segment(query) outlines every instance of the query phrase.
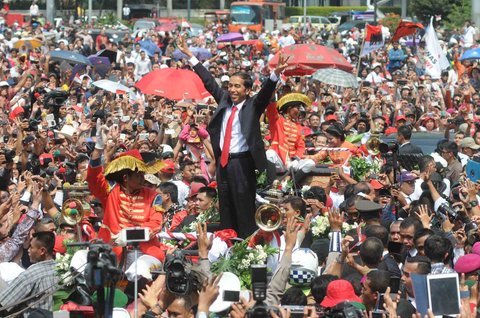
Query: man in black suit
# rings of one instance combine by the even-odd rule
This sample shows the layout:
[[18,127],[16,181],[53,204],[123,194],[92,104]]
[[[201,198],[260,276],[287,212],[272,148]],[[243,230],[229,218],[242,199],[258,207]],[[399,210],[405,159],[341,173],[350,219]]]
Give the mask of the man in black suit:
[[423,154],[423,152],[421,148],[412,144],[411,145],[410,138],[411,140],[412,131],[411,127],[408,125],[404,125],[399,127],[398,128],[397,135],[397,139],[399,146],[399,154],[413,154],[417,153],[419,154]]
[[255,169],[261,172],[266,170],[267,164],[265,147],[261,136],[259,118],[264,112],[276,87],[276,83],[281,73],[286,67],[287,59],[281,56],[277,67],[258,93],[254,96],[250,97],[253,81],[249,74],[242,72],[235,73],[230,78],[228,85],[228,91],[223,90],[208,71],[193,55],[189,49],[184,38],[179,36],[178,43],[179,50],[187,56],[194,70],[202,80],[205,87],[215,99],[218,105],[207,128],[210,135],[217,165],[216,174],[220,207],[221,224],[222,228],[232,228],[236,230],[239,237],[245,238],[256,230],[255,217],[255,206],[256,182]]

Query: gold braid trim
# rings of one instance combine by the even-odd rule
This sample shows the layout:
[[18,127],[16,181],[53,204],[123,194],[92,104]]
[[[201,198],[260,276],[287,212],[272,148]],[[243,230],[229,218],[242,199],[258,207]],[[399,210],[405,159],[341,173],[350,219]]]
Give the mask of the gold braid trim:
[[104,175],[108,175],[125,169],[147,173],[155,174],[161,170],[165,165],[161,160],[157,161],[152,164],[148,165],[142,161],[134,157],[130,156],[122,156],[110,162],[105,169]]

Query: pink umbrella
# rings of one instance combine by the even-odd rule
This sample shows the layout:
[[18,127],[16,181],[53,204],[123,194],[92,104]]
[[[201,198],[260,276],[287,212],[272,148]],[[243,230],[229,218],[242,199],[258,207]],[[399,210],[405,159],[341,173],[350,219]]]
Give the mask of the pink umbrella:
[[172,100],[193,99],[202,99],[211,95],[209,93],[205,88],[202,81],[195,72],[189,70],[179,69],[167,68],[152,71],[139,80],[135,85],[141,91],[146,94],[150,94],[164,97]]

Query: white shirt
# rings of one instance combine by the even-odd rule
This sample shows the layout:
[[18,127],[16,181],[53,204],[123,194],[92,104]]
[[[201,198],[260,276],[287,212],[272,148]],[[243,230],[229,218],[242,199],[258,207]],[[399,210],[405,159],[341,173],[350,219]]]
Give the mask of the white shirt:
[[287,36],[283,36],[278,39],[278,43],[281,48],[282,48],[295,44],[295,41],[293,37],[289,34]]
[[131,11],[129,7],[124,7],[123,10],[123,14],[124,16],[128,16],[129,15]]
[[30,7],[30,15],[33,16],[38,16],[39,12],[39,8],[37,4],[32,4]]
[[[244,105],[246,100],[245,100],[237,105],[236,104],[237,110],[234,117],[232,125],[232,130],[230,146],[230,153],[234,153],[245,152],[249,150],[246,139],[242,133],[241,126],[239,118],[239,114]],[[232,112],[232,107],[228,107],[225,111],[222,121],[221,133],[220,140],[220,148],[223,150],[224,139],[228,121]]]
[[464,33],[463,37],[464,43],[464,47],[470,47],[473,45],[475,32],[475,28],[471,26],[468,26],[470,27],[464,29]]
[[374,71],[372,71],[367,75],[366,80],[367,81],[373,84],[379,84],[386,80],[381,76],[379,75]]

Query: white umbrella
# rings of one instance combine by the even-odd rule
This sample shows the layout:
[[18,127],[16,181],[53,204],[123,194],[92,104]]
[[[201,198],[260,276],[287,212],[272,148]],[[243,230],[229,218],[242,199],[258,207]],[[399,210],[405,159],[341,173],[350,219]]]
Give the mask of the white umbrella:
[[330,85],[335,85],[343,87],[351,87],[355,88],[358,87],[358,82],[356,76],[348,72],[335,68],[322,68],[324,69],[319,69],[312,75],[312,79],[320,81]]
[[131,92],[130,88],[117,82],[112,81],[107,79],[103,79],[93,82],[92,84],[97,87],[110,92],[117,94],[126,94]]

